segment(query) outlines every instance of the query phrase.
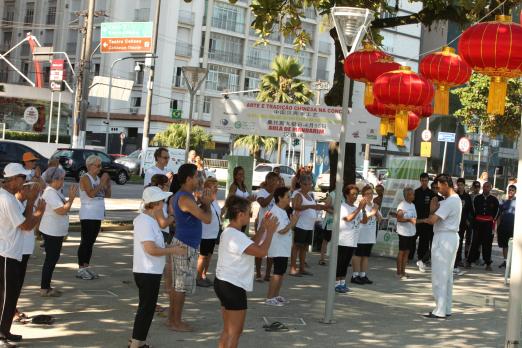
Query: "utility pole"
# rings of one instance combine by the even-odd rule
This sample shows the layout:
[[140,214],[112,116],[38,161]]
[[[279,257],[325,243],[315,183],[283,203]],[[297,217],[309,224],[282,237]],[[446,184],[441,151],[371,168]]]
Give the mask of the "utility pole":
[[[151,57],[151,65],[149,71],[149,78],[147,86],[147,92],[146,107],[143,127],[142,150],[144,155],[143,156],[144,158],[148,148],[149,140],[149,133],[152,104],[153,89],[155,66],[155,58]],[[154,27],[152,45],[152,56],[156,56],[158,32],[159,27],[161,0],[156,0],[156,5],[154,23]]]
[[85,18],[83,28],[80,29],[83,36],[80,58],[75,91],[73,118],[73,125],[72,148],[84,148],[85,144],[85,137],[86,115],[88,100],[88,89],[90,65],[90,58],[93,29],[93,20],[95,15],[94,11],[95,7],[95,0],[89,0],[89,3],[87,13],[82,14],[87,17]]

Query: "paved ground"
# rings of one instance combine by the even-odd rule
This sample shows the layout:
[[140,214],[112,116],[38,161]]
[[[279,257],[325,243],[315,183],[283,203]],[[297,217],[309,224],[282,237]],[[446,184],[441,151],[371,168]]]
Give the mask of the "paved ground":
[[[290,305],[278,308],[265,306],[262,302],[266,293],[267,283],[256,283],[254,292],[249,294],[249,307],[244,334],[241,339],[241,347],[404,347],[503,347],[508,293],[502,282],[502,277],[495,264],[495,273],[486,273],[481,269],[473,269],[456,280],[454,314],[451,319],[442,321],[426,321],[421,315],[431,309],[432,304],[429,274],[422,274],[412,269],[413,279],[403,282],[394,278],[394,260],[374,257],[370,262],[370,275],[375,285],[353,287],[352,293],[336,296],[335,317],[336,323],[328,325],[319,322],[323,316],[327,268],[317,265],[317,254],[308,259],[315,276],[302,278],[287,277],[284,282],[282,294],[291,300]],[[46,313],[57,317],[53,326],[14,325],[12,332],[24,335],[23,347],[125,347],[130,334],[137,301],[137,294],[132,275],[132,231],[102,233],[95,249],[93,263],[102,276],[99,280],[83,281],[75,278],[75,256],[79,240],[79,233],[72,233],[64,246],[62,257],[54,275],[53,286],[65,291],[62,298],[42,298],[38,296],[41,267],[43,258],[41,250],[37,250],[29,263],[29,269],[19,305],[29,316]],[[197,294],[188,298],[184,316],[196,329],[196,333],[173,333],[163,326],[164,318],[156,316],[149,335],[150,342],[156,347],[215,347],[222,325],[218,302],[212,289],[198,289]],[[279,320],[287,323],[292,331],[285,333],[265,333],[262,328],[265,316],[269,320]],[[159,302],[167,306],[167,298],[163,293]]]

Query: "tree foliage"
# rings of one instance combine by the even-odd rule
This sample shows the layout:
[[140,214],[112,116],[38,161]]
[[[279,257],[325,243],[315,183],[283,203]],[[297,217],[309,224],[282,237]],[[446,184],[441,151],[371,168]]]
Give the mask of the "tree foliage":
[[236,139],[233,146],[238,147],[244,147],[248,149],[251,156],[253,156],[258,161],[261,157],[261,152],[263,148],[267,154],[272,152],[276,149],[278,140],[274,137],[266,137],[255,135],[244,135],[237,138]]
[[[188,124],[176,124],[171,124],[163,131],[156,134],[152,141],[160,146],[162,146],[183,149],[185,148],[187,130]],[[205,144],[212,141],[212,136],[208,134],[204,128],[197,126],[193,126],[191,131],[190,144],[190,149],[199,149],[203,148]]]
[[506,99],[506,107],[504,115],[491,115],[487,113],[487,105],[489,89],[489,77],[474,72],[468,84],[463,87],[452,90],[452,93],[456,95],[460,98],[461,108],[456,111],[455,115],[466,128],[468,131],[477,132],[482,123],[482,131],[489,136],[502,135],[515,140],[519,135],[520,129],[520,119],[522,111],[522,81],[519,79],[510,79],[508,85],[508,93]]

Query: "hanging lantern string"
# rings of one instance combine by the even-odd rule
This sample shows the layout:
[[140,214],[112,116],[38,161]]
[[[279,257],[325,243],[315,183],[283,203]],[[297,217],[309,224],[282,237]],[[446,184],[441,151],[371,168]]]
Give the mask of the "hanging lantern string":
[[[427,54],[439,51],[444,47],[450,45],[459,39],[463,35],[464,31],[457,36],[446,44],[444,45],[428,51],[420,53],[418,56],[413,56],[406,59],[405,62],[408,62],[416,60]],[[501,7],[503,7],[507,0],[505,0],[498,5],[481,18],[472,24],[473,25],[481,22],[488,17],[494,12]],[[369,27],[365,27],[365,31],[370,40],[376,48],[380,46],[375,43],[373,36]]]

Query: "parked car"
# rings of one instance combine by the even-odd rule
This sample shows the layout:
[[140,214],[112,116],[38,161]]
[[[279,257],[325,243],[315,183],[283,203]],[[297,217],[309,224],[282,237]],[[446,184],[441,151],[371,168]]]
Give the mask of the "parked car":
[[121,157],[115,160],[115,162],[120,164],[124,166],[128,169],[131,174],[139,175],[141,162],[141,155],[142,151],[140,150],[135,150],[135,151],[128,155],[123,157]]
[[66,172],[66,176],[72,177],[79,181],[81,176],[87,172],[86,164],[85,162],[88,157],[92,155],[96,155],[102,159],[102,173],[108,173],[112,180],[120,185],[124,185],[129,179],[130,175],[128,169],[124,166],[114,161],[110,156],[100,151],[88,149],[59,149],[50,157],[58,159],[60,163]]
[[[328,170],[324,173],[320,174],[317,180],[317,185],[322,192],[328,192],[330,188],[330,170]],[[364,186],[369,185],[373,186],[365,179],[364,178],[361,173],[357,172],[356,173],[356,186],[361,190]]]
[[280,168],[280,176],[284,179],[285,185],[289,187],[291,184],[292,177],[297,173],[290,167],[285,165],[279,164],[267,163],[263,163],[256,166],[253,173],[252,186],[253,189],[257,189],[260,185],[265,179],[267,173],[272,171],[276,168]]
[[14,162],[18,163],[22,163],[22,157],[25,152],[31,152],[38,158],[37,162],[37,166],[39,166],[42,172],[46,170],[48,163],[48,159],[33,149],[23,144],[18,143],[13,141],[0,141],[0,177],[3,177],[3,172],[6,165]]

